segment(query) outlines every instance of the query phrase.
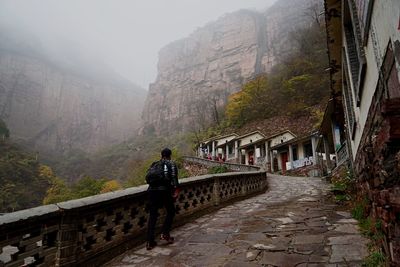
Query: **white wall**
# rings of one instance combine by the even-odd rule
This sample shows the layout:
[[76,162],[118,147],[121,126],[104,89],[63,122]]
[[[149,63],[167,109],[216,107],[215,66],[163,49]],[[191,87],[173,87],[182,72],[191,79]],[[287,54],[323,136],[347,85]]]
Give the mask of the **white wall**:
[[[240,139],[241,141],[240,146],[249,145],[247,144],[253,143],[259,140],[264,138],[264,136],[262,136],[262,135],[258,133],[255,133],[253,134]],[[252,140],[252,142],[249,141]]]
[[[355,113],[357,124],[354,140],[351,143],[352,153],[355,158],[358,149],[366,122],[371,101],[376,88],[379,76],[379,72],[378,72],[383,60],[389,40],[393,42],[400,39],[400,31],[398,30],[400,14],[400,0],[381,0],[379,1],[375,1],[371,19],[371,25],[369,33],[368,43],[365,49],[367,64],[366,74],[364,82],[363,91],[360,106],[355,108]],[[376,38],[373,38],[371,33],[375,33]],[[397,70],[400,70],[399,66],[397,61]]]
[[274,146],[279,144],[290,140],[294,138],[295,136],[288,132],[286,132],[271,139],[271,146]]
[[234,135],[230,135],[220,139],[216,139],[217,145],[218,146],[222,144],[225,144],[230,141],[236,138],[238,136]]

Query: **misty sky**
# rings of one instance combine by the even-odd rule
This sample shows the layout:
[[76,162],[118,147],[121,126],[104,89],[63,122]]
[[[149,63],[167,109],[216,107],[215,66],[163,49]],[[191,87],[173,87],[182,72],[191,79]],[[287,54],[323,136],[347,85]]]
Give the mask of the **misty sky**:
[[158,50],[170,42],[185,37],[197,28],[208,22],[216,19],[225,13],[235,11],[242,8],[263,9],[276,0],[0,0],[0,23],[18,25],[34,33],[47,47],[57,46],[61,41],[64,45],[70,43],[78,47],[81,53],[91,53],[99,57],[118,73],[146,89],[149,83],[155,81]]

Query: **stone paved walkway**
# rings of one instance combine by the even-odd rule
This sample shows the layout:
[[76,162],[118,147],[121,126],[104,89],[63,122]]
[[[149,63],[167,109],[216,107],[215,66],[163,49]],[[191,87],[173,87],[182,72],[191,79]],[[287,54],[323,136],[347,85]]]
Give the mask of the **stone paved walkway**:
[[264,194],[231,205],[214,212],[176,229],[172,233],[176,239],[176,243],[168,246],[161,244],[152,251],[148,251],[142,246],[127,252],[105,265],[110,266],[284,266],[312,267],[321,266],[360,266],[362,260],[367,254],[366,244],[367,240],[358,233],[357,221],[353,220],[348,212],[338,211],[338,207],[330,201],[326,196],[329,186],[326,182],[318,178],[305,178],[268,175],[270,189]]

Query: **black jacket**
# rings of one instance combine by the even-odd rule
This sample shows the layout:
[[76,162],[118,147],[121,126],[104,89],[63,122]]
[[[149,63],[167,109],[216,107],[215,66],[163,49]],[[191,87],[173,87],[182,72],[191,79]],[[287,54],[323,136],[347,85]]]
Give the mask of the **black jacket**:
[[164,159],[160,160],[164,163],[165,177],[169,178],[165,180],[169,181],[170,182],[160,185],[149,185],[148,191],[149,190],[171,190],[176,188],[179,186],[178,177],[178,169],[176,165],[172,160],[167,160]]

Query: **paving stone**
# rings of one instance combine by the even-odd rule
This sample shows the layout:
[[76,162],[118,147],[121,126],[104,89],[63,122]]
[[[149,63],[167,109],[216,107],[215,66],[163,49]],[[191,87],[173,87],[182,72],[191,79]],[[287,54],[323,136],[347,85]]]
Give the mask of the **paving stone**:
[[302,244],[317,244],[321,243],[321,245],[324,241],[324,236],[322,235],[296,235],[294,239],[293,245],[294,243],[295,245]]
[[227,267],[241,267],[245,266],[252,267],[259,267],[259,265],[255,263],[239,261],[229,261],[224,265],[222,266]]
[[263,252],[262,259],[258,262],[261,264],[269,264],[275,266],[286,266],[284,267],[296,266],[302,263],[304,263],[308,262],[308,260],[309,256],[305,255],[294,254],[290,254],[281,252]]
[[309,262],[312,263],[324,263],[329,262],[329,256],[312,255],[311,255],[309,259]]
[[324,227],[328,225],[325,223],[328,223],[324,220],[313,220],[311,221],[306,221],[305,224],[309,227]]
[[265,240],[266,238],[265,234],[263,233],[258,232],[256,233],[242,233],[238,232],[240,233],[235,233],[229,236],[229,237],[228,241],[239,240],[245,240],[251,242],[257,242],[261,240]]
[[313,251],[313,255],[325,256],[329,256],[330,254],[330,247],[322,245],[323,244],[302,244],[300,245],[293,245],[293,251],[296,252],[302,252]]
[[335,213],[343,217],[347,218],[351,218],[351,216],[350,212],[344,211],[338,211]]
[[224,233],[214,233],[210,234],[200,233],[195,233],[189,238],[188,243],[222,243],[220,244],[226,243],[226,242],[228,238],[228,234]]
[[172,258],[173,262],[177,265],[181,264],[185,264],[189,266],[222,266],[224,261],[229,259],[232,250],[228,247],[223,245],[218,244],[192,244],[179,249],[180,252]]
[[143,262],[151,258],[143,256],[140,255],[137,255],[133,254],[134,255],[126,255],[122,260],[123,263],[127,263],[136,264]]
[[355,261],[361,261],[365,256],[367,252],[365,247],[364,246],[360,246],[360,244],[346,244],[344,245],[333,245],[332,248],[332,253],[329,262],[332,263],[346,262]]
[[[296,266],[297,267],[326,267],[327,265],[319,263],[303,263]],[[333,266],[336,267],[336,265]]]
[[316,202],[317,200],[316,198],[312,197],[303,197],[305,198],[301,198],[297,201],[302,202]]
[[358,221],[354,219],[350,218],[352,219],[341,219],[337,221],[337,223],[344,224],[350,223],[354,224],[358,224]]
[[277,220],[281,222],[283,224],[289,224],[294,222],[290,217],[286,217],[284,218],[278,218],[274,219]]
[[252,261],[256,259],[257,257],[261,252],[262,251],[256,250],[252,250],[254,251],[249,251],[246,253],[246,257],[247,261]]
[[155,247],[152,251],[151,249],[150,251],[145,248],[142,248],[136,251],[135,252],[135,253],[148,256],[153,256],[151,257],[162,255],[170,255],[172,252],[173,251],[169,248],[165,248],[158,246],[159,247]]
[[272,243],[263,244],[261,243],[255,244],[251,247],[258,250],[269,251],[274,251],[272,252],[279,251],[287,251],[289,246],[288,247],[288,243],[285,243],[280,240],[276,241],[278,242]]
[[365,244],[368,242],[365,238],[360,235],[340,235],[342,236],[338,236],[330,237],[328,239],[328,245],[333,245],[352,244]]
[[332,225],[336,228],[334,228],[335,231],[350,234],[355,234],[359,233],[359,229],[357,225],[351,224],[336,224]]

